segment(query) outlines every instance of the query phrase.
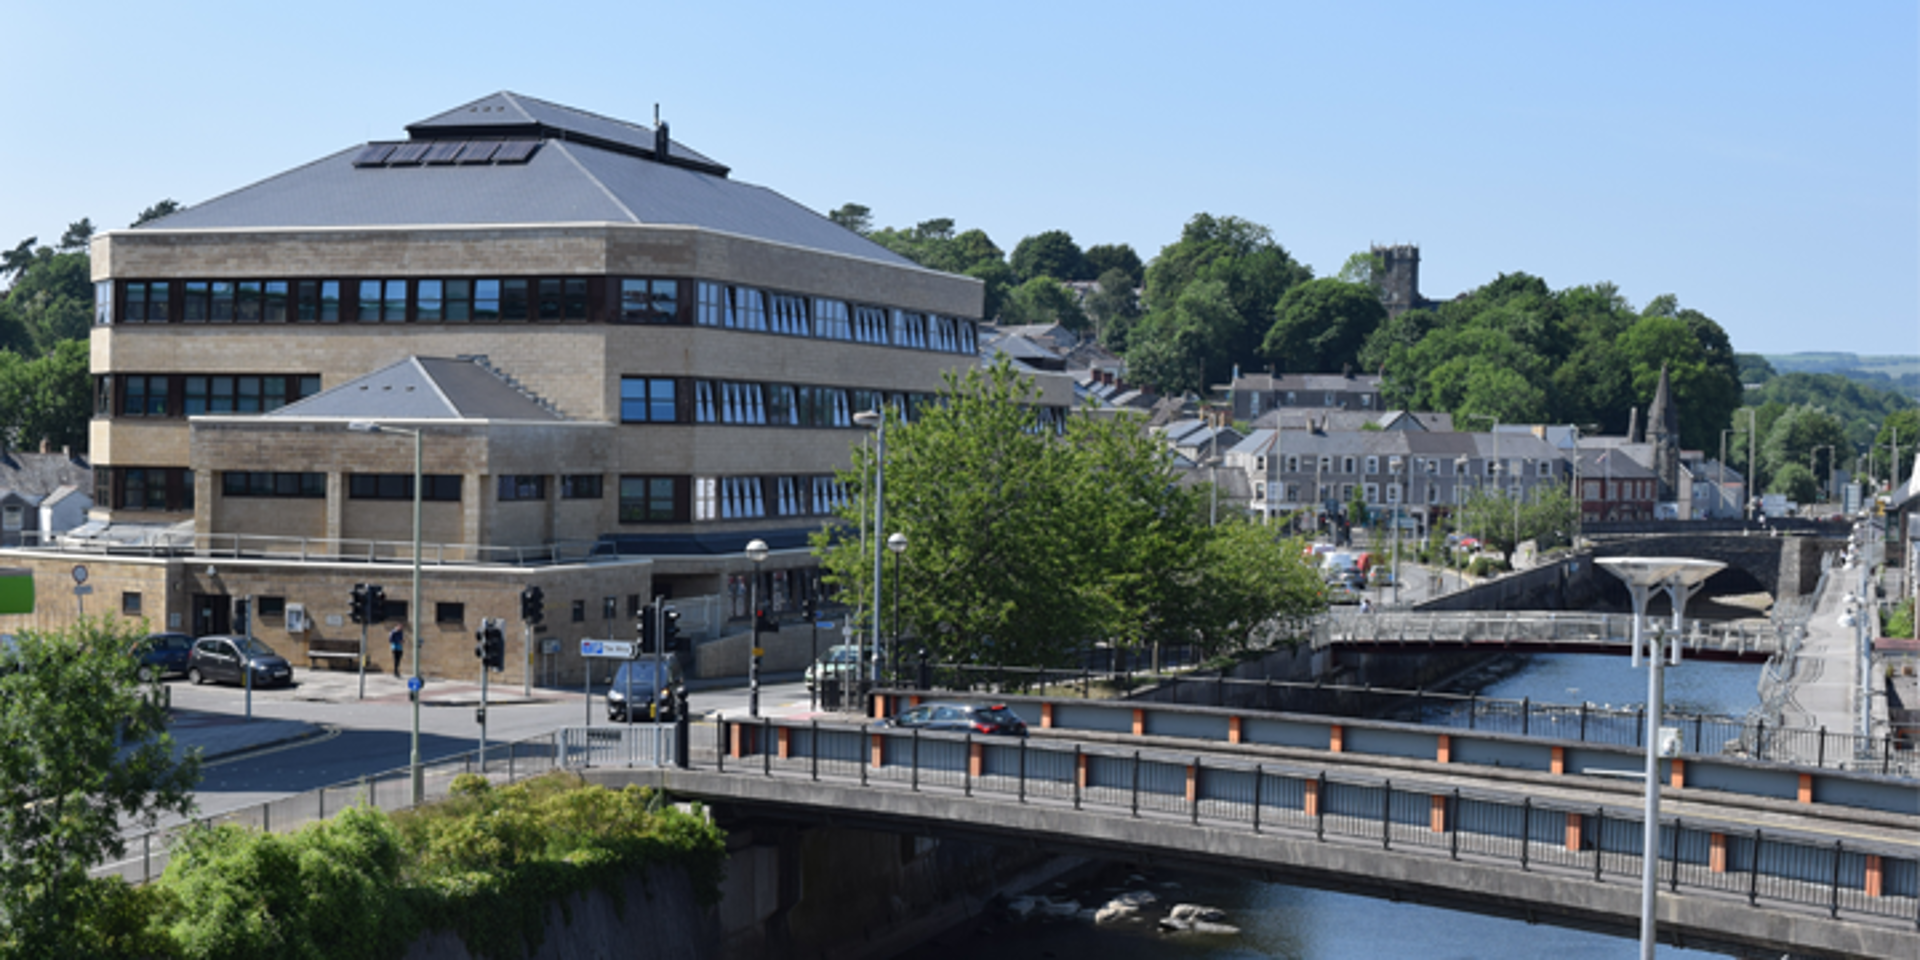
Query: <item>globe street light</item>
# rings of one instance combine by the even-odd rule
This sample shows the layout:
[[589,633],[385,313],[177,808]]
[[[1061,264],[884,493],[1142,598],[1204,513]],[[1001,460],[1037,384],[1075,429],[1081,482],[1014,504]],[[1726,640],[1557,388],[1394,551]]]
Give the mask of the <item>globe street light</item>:
[[[421,431],[395,427],[371,421],[352,421],[347,425],[350,431],[368,433],[395,433],[412,436],[414,451],[412,498],[412,578],[410,607],[412,662],[409,690],[412,703],[412,721],[410,767],[412,802],[416,807],[424,802],[424,779],[420,748],[420,701],[421,687],[420,664],[421,557],[422,536],[421,511],[423,476],[423,443]],[[362,682],[364,686],[364,662],[362,668]]]
[[[1678,664],[1682,618],[1686,602],[1708,578],[1725,566],[1724,562],[1681,558],[1626,558],[1603,558],[1596,562],[1626,583],[1634,610],[1631,656],[1631,667],[1639,667],[1645,635],[1645,611],[1649,594],[1655,589],[1666,588],[1672,601],[1673,617],[1667,654],[1674,666]],[[1663,714],[1662,658],[1657,648],[1646,649],[1649,676],[1646,715],[1646,741],[1640,938],[1641,960],[1653,960],[1656,936],[1656,871],[1659,858],[1658,802],[1659,798],[1659,759],[1662,752],[1661,733]]]
[[745,555],[755,565],[750,584],[750,601],[751,627],[748,669],[749,675],[749,716],[758,717],[759,695],[759,685],[758,668],[761,656],[760,637],[761,612],[758,602],[758,585],[761,575],[761,565],[769,554],[768,544],[757,538],[750,541],[745,548]]
[[894,556],[893,588],[893,639],[890,649],[889,664],[897,673],[901,634],[899,609],[900,597],[899,569],[900,557],[908,547],[908,539],[904,533],[896,531],[887,538],[886,545]]

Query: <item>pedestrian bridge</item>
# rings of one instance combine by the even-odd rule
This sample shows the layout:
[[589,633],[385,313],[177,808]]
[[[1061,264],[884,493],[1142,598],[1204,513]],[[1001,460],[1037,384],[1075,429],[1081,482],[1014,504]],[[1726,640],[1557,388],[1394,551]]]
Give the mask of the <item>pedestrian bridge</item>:
[[[1627,772],[1638,755],[1570,757],[1555,747],[1556,770],[1499,766],[1482,738],[1440,739],[1436,758],[1261,746],[1284,735],[1248,727],[1285,719],[1245,720],[1243,743],[1196,742],[1175,737],[1038,731],[1029,739],[927,733],[813,718],[720,723],[698,734],[683,767],[653,764],[640,729],[567,730],[566,762],[606,785],[641,784],[708,803],[727,819],[758,818],[1033,846],[1082,855],[1202,869],[1632,935],[1638,923],[1642,847],[1640,784]],[[1801,799],[1779,800],[1688,786],[1689,773],[1668,764],[1658,868],[1660,936],[1665,941],[1699,947],[1877,958],[1920,955],[1920,816]],[[1389,725],[1365,725],[1336,734],[1380,741]]]
[[[1538,653],[1600,653],[1628,655],[1634,622],[1631,614],[1499,611],[1475,612],[1377,611],[1366,613],[1340,608],[1312,621],[1310,639],[1314,650],[1334,648],[1409,652],[1433,649],[1497,650]],[[1685,658],[1761,662],[1787,648],[1789,639],[1771,624],[1684,620],[1677,635]],[[1648,619],[1647,629],[1664,637],[1672,632],[1669,618]]]

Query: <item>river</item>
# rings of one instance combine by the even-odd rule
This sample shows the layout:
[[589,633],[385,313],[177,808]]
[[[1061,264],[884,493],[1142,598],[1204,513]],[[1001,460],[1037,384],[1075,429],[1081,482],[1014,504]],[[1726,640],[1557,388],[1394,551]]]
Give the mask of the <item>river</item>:
[[[1090,926],[1073,923],[983,924],[956,931],[899,956],[899,960],[1037,960],[1083,957],[1116,960],[1175,957],[1185,960],[1237,960],[1266,957],[1293,960],[1357,960],[1387,957],[1445,960],[1472,958],[1479,960],[1624,960],[1638,955],[1633,939],[1299,887],[1199,874],[1162,872],[1145,877],[1148,887],[1163,900],[1218,906],[1241,932],[1236,936],[1162,935],[1146,922]],[[1489,696],[1553,703],[1588,702],[1630,707],[1645,702],[1646,675],[1618,657],[1569,655],[1532,656],[1523,668],[1490,683],[1479,692]],[[1742,715],[1757,702],[1758,665],[1690,662],[1665,673],[1668,709],[1679,712]],[[1089,906],[1104,902],[1128,876],[1118,869],[1091,881],[1088,887],[1036,892],[1077,898]],[[1659,946],[1657,956],[1670,960],[1711,960],[1723,954]]]

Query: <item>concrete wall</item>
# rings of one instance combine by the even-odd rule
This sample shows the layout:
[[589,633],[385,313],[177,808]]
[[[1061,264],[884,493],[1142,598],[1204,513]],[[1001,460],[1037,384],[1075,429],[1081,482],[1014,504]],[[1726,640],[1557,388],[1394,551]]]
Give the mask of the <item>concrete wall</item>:
[[[691,882],[683,871],[655,868],[622,881],[616,897],[597,889],[551,905],[547,911],[545,933],[540,948],[528,955],[530,960],[576,960],[580,958],[631,958],[635,960],[712,960],[719,957],[719,914],[696,903]],[[403,955],[406,960],[479,960],[455,932],[441,930],[422,936]]]

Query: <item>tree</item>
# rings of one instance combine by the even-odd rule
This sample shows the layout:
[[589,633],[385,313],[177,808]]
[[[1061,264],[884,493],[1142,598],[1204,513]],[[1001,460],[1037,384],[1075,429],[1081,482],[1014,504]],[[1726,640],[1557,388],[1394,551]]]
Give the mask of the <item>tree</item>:
[[[1912,472],[1910,468],[1916,449],[1920,449],[1920,409],[1907,409],[1888,415],[1882,423],[1872,442],[1876,470],[1874,475],[1896,485]],[[1905,462],[1895,459],[1896,447]]]
[[[1761,444],[1761,454],[1766,474],[1771,478],[1764,489],[1770,492],[1785,492],[1793,481],[1786,475],[1787,467],[1798,465],[1806,469],[1809,478],[1816,478],[1811,466],[1817,447],[1829,446],[1849,460],[1853,452],[1839,420],[1821,409],[1808,406],[1793,406],[1781,413],[1765,431]],[[1821,458],[1818,479],[1824,479],[1827,460]],[[1813,497],[1792,496],[1797,502],[1811,502]],[[1813,493],[1825,485],[1815,481]]]
[[0,277],[17,277],[31,265],[35,259],[34,246],[38,237],[28,237],[12,249],[0,253]]
[[[926,406],[914,422],[889,421],[885,483],[887,526],[905,534],[909,545],[895,574],[886,574],[912,645],[939,660],[1041,665],[1062,665],[1092,641],[1134,646],[1163,641],[1195,642],[1223,649],[1261,636],[1262,623],[1310,608],[1314,596],[1298,594],[1299,547],[1256,546],[1246,531],[1209,527],[1204,493],[1175,483],[1169,456],[1132,418],[1069,417],[1062,429],[1041,425],[1034,386],[1004,361],[949,376],[939,403]],[[842,528],[818,532],[812,541],[830,583],[857,596],[871,588],[871,555]],[[877,453],[862,450],[841,480],[857,494],[841,512],[850,527],[871,507],[868,482]]]
[[1268,228],[1234,216],[1219,217],[1199,213],[1184,226],[1180,240],[1164,248],[1146,271],[1144,301],[1149,320],[1129,332],[1128,357],[1132,366],[1132,350],[1143,338],[1184,328],[1187,324],[1158,322],[1177,311],[1189,287],[1202,283],[1217,284],[1233,317],[1232,322],[1208,324],[1215,336],[1196,359],[1206,364],[1204,374],[1196,370],[1193,380],[1214,384],[1225,380],[1235,364],[1251,367],[1260,364],[1260,345],[1273,320],[1274,308],[1289,287],[1312,278],[1311,270],[1295,261],[1273,238]]
[[57,250],[64,253],[85,252],[95,230],[88,217],[70,224],[59,241]]
[[1749,385],[1762,385],[1779,374],[1764,355],[1741,353],[1735,357],[1742,383]]
[[144,209],[129,227],[138,227],[149,222],[160,219],[185,208],[180,204],[169,198],[158,202]]
[[1478,488],[1472,492],[1456,514],[1456,524],[1459,529],[1474,533],[1488,549],[1511,557],[1519,543],[1532,540],[1542,547],[1571,538],[1577,506],[1566,489],[1556,487],[1535,489],[1531,494],[1516,499],[1505,490]]
[[1136,251],[1127,243],[1115,244],[1099,244],[1086,249],[1085,258],[1088,274],[1096,278],[1102,277],[1111,271],[1118,270],[1126,274],[1128,288],[1138,288],[1144,281],[1144,264]]
[[1813,472],[1801,463],[1785,463],[1774,471],[1772,478],[1767,487],[1765,492],[1785,495],[1788,500],[1803,504],[1815,502],[1818,498],[1818,483]]
[[1233,303],[1226,282],[1206,279],[1186,286],[1170,309],[1149,316],[1132,332],[1126,357],[1131,380],[1152,386],[1163,393],[1200,392],[1209,381],[1205,375],[1226,344],[1235,337],[1243,321]]
[[1094,292],[1085,300],[1086,311],[1094,325],[1096,334],[1104,340],[1107,333],[1117,321],[1131,320],[1139,315],[1139,308],[1132,277],[1121,267],[1111,267],[1099,275]]
[[1363,285],[1374,291],[1377,296],[1381,290],[1386,270],[1384,258],[1370,251],[1351,254],[1334,279],[1347,283]]
[[871,209],[861,204],[847,203],[828,214],[829,219],[846,229],[858,234],[865,235],[872,230]]
[[1261,352],[1288,371],[1308,373],[1337,372],[1354,364],[1365,341],[1386,318],[1386,311],[1373,287],[1335,279],[1315,279],[1294,285],[1281,297],[1275,309],[1275,318],[1261,345]]
[[1052,230],[1024,238],[1016,246],[1008,259],[1017,279],[1024,283],[1038,277],[1050,277],[1058,281],[1076,281],[1090,279],[1084,254],[1068,232],[1061,230]]
[[1046,324],[1055,323],[1077,332],[1088,328],[1087,317],[1080,307],[1073,292],[1049,276],[1041,275],[1032,278],[1010,292],[1000,309],[1000,321],[1007,324]]
[[136,661],[124,652],[144,631],[88,618],[64,633],[21,632],[18,669],[0,676],[0,838],[0,948],[9,955],[59,957],[86,954],[75,940],[83,931],[87,905],[103,896],[86,872],[97,863],[126,854],[122,828],[130,824],[152,825],[161,813],[191,813],[191,791],[198,778],[198,758],[174,759],[164,707],[135,677]]

